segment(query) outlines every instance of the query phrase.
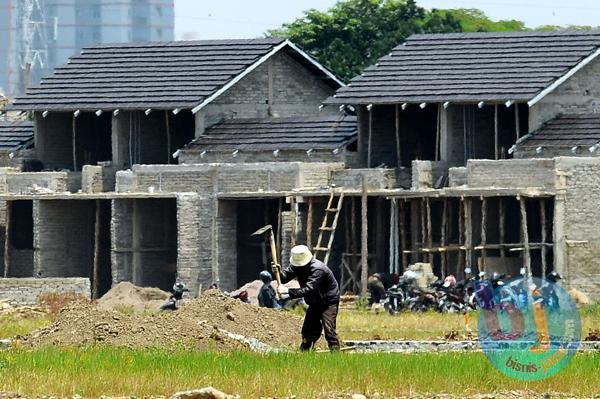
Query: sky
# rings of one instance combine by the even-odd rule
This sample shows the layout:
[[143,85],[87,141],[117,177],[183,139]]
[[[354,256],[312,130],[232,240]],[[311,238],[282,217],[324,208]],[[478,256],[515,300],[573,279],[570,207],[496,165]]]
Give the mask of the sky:
[[[177,39],[219,39],[260,37],[266,31],[302,16],[303,11],[313,8],[325,10],[334,5],[337,0],[175,0],[175,27]],[[426,8],[478,8],[484,11],[493,19],[516,19],[524,21],[530,27],[545,25],[600,25],[600,1],[594,0],[417,0],[419,5]]]

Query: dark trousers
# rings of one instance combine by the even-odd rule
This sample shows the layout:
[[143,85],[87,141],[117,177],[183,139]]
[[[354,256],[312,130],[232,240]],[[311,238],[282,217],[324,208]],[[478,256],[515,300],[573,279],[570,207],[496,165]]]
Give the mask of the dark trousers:
[[336,330],[336,322],[339,304],[337,303],[327,306],[310,305],[307,310],[302,328],[302,343],[300,347],[302,351],[310,350],[319,339],[323,331],[330,350],[338,350],[340,346],[339,339]]

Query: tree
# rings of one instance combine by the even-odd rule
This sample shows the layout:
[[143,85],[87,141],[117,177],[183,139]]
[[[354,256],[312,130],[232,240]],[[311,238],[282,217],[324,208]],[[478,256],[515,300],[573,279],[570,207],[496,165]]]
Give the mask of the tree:
[[485,14],[478,10],[427,10],[418,6],[415,0],[342,0],[325,12],[314,10],[306,11],[302,17],[290,23],[284,24],[281,28],[267,32],[268,36],[286,37],[302,47],[341,78],[347,81],[358,74],[368,66],[374,64],[376,60],[404,41],[410,35],[418,33],[440,33],[470,31],[511,30],[522,30],[526,28],[521,21],[491,21]]

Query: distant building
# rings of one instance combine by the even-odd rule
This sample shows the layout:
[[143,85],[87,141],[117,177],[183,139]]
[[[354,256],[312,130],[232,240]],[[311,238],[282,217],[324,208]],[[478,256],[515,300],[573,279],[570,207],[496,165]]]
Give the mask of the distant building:
[[70,56],[79,52],[82,47],[100,43],[115,43],[149,41],[170,41],[174,39],[174,0],[5,0],[0,3],[0,87],[10,99],[22,93],[28,82],[35,84],[57,66],[65,63]]

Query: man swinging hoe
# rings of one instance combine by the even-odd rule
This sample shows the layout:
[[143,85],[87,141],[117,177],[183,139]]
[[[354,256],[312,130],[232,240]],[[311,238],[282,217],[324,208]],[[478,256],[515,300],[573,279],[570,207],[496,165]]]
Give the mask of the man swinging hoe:
[[319,339],[323,331],[330,350],[337,351],[341,348],[336,329],[336,321],[339,307],[340,293],[338,284],[331,270],[322,262],[316,259],[306,245],[299,245],[291,248],[290,266],[280,270],[280,265],[273,264],[275,274],[280,271],[281,283],[285,283],[297,277],[300,287],[292,290],[280,284],[276,290],[282,300],[298,298],[304,298],[305,302],[309,305],[305,317],[301,332],[302,336],[302,342],[299,350],[306,351],[311,350]]

